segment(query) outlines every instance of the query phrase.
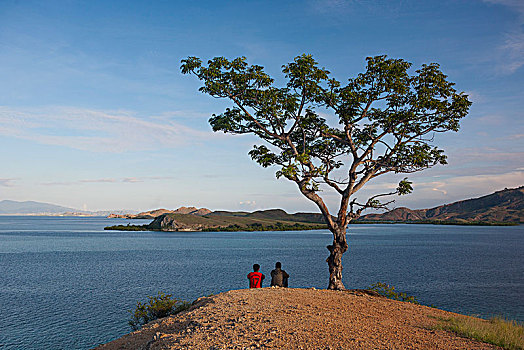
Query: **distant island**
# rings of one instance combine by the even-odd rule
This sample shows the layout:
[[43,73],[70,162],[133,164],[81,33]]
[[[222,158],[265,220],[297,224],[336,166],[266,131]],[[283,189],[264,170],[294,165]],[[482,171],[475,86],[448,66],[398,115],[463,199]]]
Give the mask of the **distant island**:
[[90,211],[77,209],[48,203],[33,201],[24,201],[2,200],[0,203],[0,215],[25,216],[106,216],[115,213],[121,214],[130,213],[130,210],[108,211]]
[[[145,219],[154,219],[150,224],[142,225],[117,225],[105,227],[106,230],[139,231],[247,231],[286,230],[301,230],[324,229],[326,225],[323,216],[318,213],[301,213],[289,214],[281,209],[275,209],[247,212],[212,211],[206,208],[182,207],[175,210],[160,209],[134,214],[110,214],[108,218]],[[401,207],[381,214],[367,214],[352,222],[352,224],[379,223],[441,224],[446,225],[517,225],[524,222],[524,186],[514,189],[505,189],[482,197],[460,201],[428,209],[413,210]]]
[[119,218],[138,219],[155,218],[150,224],[144,225],[118,225],[105,227],[106,230],[139,231],[249,231],[300,230],[323,229],[327,227],[321,214],[309,213],[303,213],[289,214],[280,209],[274,209],[251,212],[239,212],[217,211],[213,212],[204,208],[199,209],[192,207],[183,207],[173,211],[165,209],[160,209],[141,213],[134,215],[111,215],[108,217]]

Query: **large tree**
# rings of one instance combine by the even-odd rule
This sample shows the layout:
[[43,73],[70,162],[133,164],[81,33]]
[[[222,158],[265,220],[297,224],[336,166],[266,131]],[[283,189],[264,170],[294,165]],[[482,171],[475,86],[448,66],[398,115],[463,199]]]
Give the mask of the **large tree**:
[[[326,261],[329,266],[329,289],[345,289],[342,280],[342,255],[348,248],[346,233],[349,222],[359,217],[366,208],[383,208],[392,201],[381,201],[382,197],[395,194],[402,195],[412,192],[411,184],[405,177],[394,191],[374,195],[364,201],[357,201],[353,196],[370,180],[388,173],[412,173],[440,164],[446,164],[446,157],[441,149],[433,145],[434,133],[459,130],[459,120],[467,115],[471,103],[465,93],[458,93],[440,70],[438,64],[425,64],[410,75],[411,63],[385,56],[368,57],[366,70],[343,84],[330,76],[330,71],[320,68],[312,56],[303,54],[281,68],[288,83],[282,87],[275,86],[274,80],[258,65],[249,65],[244,57],[229,60],[221,56],[208,61],[207,66],[196,56],[182,60],[182,74],[193,74],[204,83],[199,90],[214,97],[231,100],[232,107],[217,115],[213,114],[209,121],[214,131],[236,134],[255,134],[265,143],[254,147],[248,154],[263,167],[278,166],[277,178],[284,177],[296,183],[301,193],[319,208],[333,236],[333,244],[326,246],[330,253]],[[323,197],[327,188],[339,194],[338,211],[332,216]],[[328,109],[320,115],[318,109]]]

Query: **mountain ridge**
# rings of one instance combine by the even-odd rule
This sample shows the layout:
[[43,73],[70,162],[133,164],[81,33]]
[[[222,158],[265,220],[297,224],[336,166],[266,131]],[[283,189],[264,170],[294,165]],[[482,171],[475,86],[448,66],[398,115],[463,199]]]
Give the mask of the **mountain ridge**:
[[71,208],[48,203],[32,201],[24,201],[2,200],[0,203],[0,214],[27,214],[44,213],[57,214],[67,212],[73,212],[78,210]]
[[[404,207],[399,207],[384,213],[362,215],[357,222],[422,222],[426,221],[445,222],[496,222],[519,223],[524,222],[524,186],[511,189],[506,188],[484,196],[462,200],[426,209],[411,209]],[[297,212],[299,213],[289,214],[282,209],[257,210],[253,212],[237,211],[212,211],[206,208],[182,207],[174,210],[164,209],[157,209],[143,212],[136,214],[131,211],[106,211],[90,212],[43,202],[29,201],[20,202],[11,200],[1,200],[0,205],[0,215],[84,215],[88,216],[105,215],[111,218],[140,219],[154,219],[162,215],[171,214],[196,216],[216,220],[220,217],[239,218],[254,220],[270,220],[307,223],[325,224],[323,217],[320,213]]]
[[133,211],[129,210],[93,211],[82,210],[44,202],[31,201],[0,200],[0,215],[39,215],[46,216],[44,215],[57,216],[106,216],[113,213],[129,213]]
[[432,221],[483,222],[514,222],[512,223],[524,222],[524,186],[512,189],[507,188],[481,197],[467,199],[427,209],[411,209],[404,207],[400,207],[384,213],[378,214],[368,214],[359,218],[359,221],[423,221],[428,220]]

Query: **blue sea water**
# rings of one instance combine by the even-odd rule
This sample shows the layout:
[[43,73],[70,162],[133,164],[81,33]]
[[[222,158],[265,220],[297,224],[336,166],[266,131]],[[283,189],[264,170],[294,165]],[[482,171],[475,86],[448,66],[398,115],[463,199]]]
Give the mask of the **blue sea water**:
[[[147,295],[154,295],[161,290],[182,299],[191,300],[203,295],[247,287],[247,275],[253,263],[259,263],[267,276],[277,260],[281,261],[285,270],[290,274],[290,287],[326,288],[328,273],[326,259],[328,252],[325,247],[332,241],[328,230],[297,232],[171,233],[155,232],[119,232],[103,231],[103,226],[129,223],[121,219],[54,217],[0,217],[0,349],[88,349],[130,332],[128,310],[133,309],[137,301],[145,301]],[[524,322],[524,226],[504,227],[400,225],[355,225],[348,232],[350,250],[344,256],[344,282],[347,288],[364,288],[378,281],[386,282],[407,293],[415,296],[424,304],[433,304],[442,309],[485,317],[500,315]]]

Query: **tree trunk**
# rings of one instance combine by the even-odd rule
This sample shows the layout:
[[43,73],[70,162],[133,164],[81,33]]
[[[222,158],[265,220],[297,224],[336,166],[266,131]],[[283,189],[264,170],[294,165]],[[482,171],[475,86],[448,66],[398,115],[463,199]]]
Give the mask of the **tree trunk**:
[[327,248],[330,252],[330,254],[326,261],[328,263],[330,275],[328,289],[335,290],[346,290],[342,282],[342,256],[348,249],[348,245],[346,241],[346,235],[345,228],[332,231],[334,237],[332,245],[328,245]]

